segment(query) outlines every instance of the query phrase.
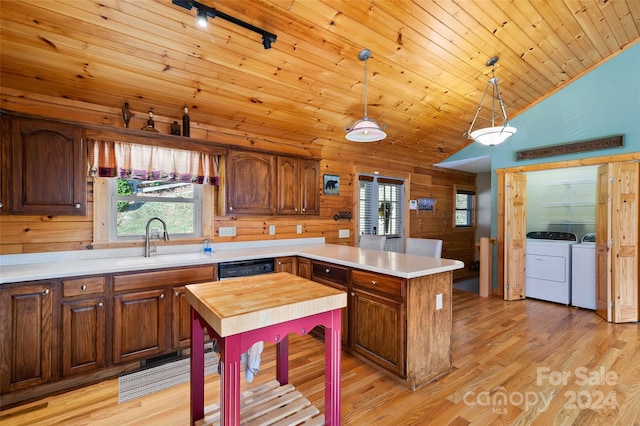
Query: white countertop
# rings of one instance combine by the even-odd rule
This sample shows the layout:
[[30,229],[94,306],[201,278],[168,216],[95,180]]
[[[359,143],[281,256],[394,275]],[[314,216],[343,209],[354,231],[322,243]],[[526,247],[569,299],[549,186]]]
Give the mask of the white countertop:
[[[56,278],[145,270],[245,260],[289,256],[300,256],[312,259],[404,278],[411,278],[464,268],[464,263],[458,260],[435,258],[331,244],[325,244],[322,237],[311,239],[278,240],[265,242],[213,244],[213,253],[207,254],[201,251],[193,251],[163,254],[162,250],[150,257],[143,257],[141,249],[107,250],[0,256],[0,284]],[[198,246],[192,246],[193,250],[202,249]]]

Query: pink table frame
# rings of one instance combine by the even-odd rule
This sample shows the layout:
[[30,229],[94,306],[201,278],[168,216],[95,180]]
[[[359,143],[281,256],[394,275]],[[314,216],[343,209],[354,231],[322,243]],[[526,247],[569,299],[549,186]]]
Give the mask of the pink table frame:
[[220,382],[221,418],[225,426],[240,425],[240,355],[248,350],[254,342],[261,341],[276,343],[276,378],[281,385],[288,384],[288,333],[305,334],[317,325],[323,325],[325,329],[325,425],[340,426],[340,383],[341,361],[341,309],[332,310],[224,337],[220,337],[192,306],[191,308],[191,339],[190,408],[191,424],[194,425],[196,421],[204,418],[204,329],[206,329],[210,337],[217,339],[220,348],[221,376]]

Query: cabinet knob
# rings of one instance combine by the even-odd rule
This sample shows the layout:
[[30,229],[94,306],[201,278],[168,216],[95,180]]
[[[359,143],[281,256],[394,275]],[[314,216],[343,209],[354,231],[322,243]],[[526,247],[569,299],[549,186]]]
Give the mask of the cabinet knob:
[[232,211],[233,209],[232,205],[231,207],[230,205],[229,210]]
[[79,203],[75,203],[74,207],[77,209],[80,209],[81,208],[81,204]]
[[48,295],[50,291],[48,288],[46,289],[44,289],[42,293],[44,294],[42,295]]
[[353,292],[351,292],[351,296],[355,296],[355,293]]
[[179,297],[180,295],[180,293],[179,292],[175,292],[175,297]]
[[162,294],[158,297],[161,299],[164,299],[164,294]]
[[302,212],[306,212],[306,208],[302,208]]
[[376,281],[375,280],[371,280],[371,284],[375,286],[376,285]]
[[81,290],[83,290],[83,291],[87,289],[87,286],[83,284],[82,286],[81,284]]
[[294,208],[294,211],[296,212],[299,210],[296,208]]
[[103,307],[103,302],[99,302],[98,305],[98,307]]

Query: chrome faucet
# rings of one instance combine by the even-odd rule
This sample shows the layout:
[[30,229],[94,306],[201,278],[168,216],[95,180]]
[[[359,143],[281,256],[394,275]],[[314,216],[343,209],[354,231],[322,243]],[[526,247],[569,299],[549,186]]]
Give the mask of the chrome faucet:
[[163,226],[164,241],[169,241],[169,236],[166,225],[165,221],[158,217],[154,217],[148,220],[146,225],[145,240],[145,246],[144,257],[150,257],[150,246],[149,242],[150,238],[149,233],[150,229],[150,225],[152,221],[157,220],[161,222]]

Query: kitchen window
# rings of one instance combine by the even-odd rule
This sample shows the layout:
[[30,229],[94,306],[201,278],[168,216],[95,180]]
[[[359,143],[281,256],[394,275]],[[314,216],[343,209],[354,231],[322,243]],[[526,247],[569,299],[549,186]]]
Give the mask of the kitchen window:
[[404,180],[390,177],[370,176],[372,175],[359,175],[359,234],[371,234],[384,235],[391,237],[403,238],[404,222]]
[[[109,179],[111,196],[110,209],[110,240],[115,241],[133,239],[144,237],[148,220],[153,217],[159,217],[167,223],[167,230],[171,238],[194,238],[200,236],[201,224],[201,193],[202,185],[185,182],[178,182],[170,180],[141,180],[116,178]],[[154,222],[151,226],[158,227],[160,223]],[[155,228],[152,233],[155,237]]]
[[455,199],[454,222],[456,228],[461,227],[474,227],[475,213],[476,196],[474,191],[470,190],[455,188]]

